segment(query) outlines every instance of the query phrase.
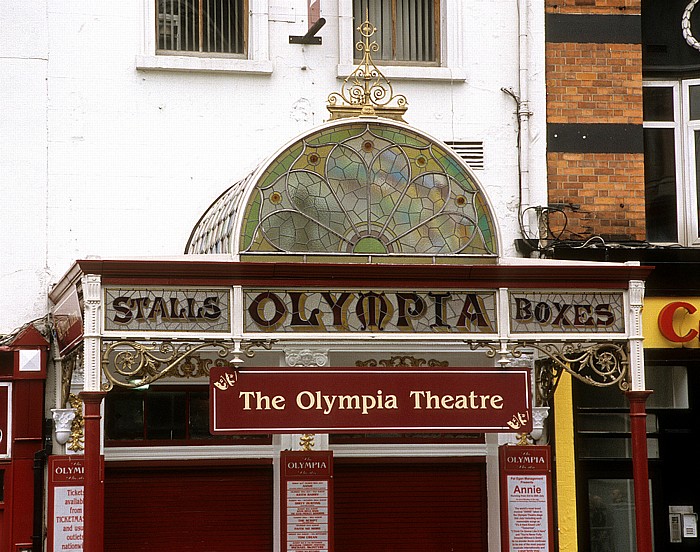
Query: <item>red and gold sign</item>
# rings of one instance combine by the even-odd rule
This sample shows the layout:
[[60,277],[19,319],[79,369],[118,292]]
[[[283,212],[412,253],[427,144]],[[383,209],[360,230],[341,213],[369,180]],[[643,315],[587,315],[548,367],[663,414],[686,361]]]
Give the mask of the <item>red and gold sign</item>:
[[215,367],[210,372],[211,430],[213,434],[336,432],[428,431],[433,432],[475,431],[482,432],[528,432],[532,429],[531,412],[530,377],[527,369],[492,370],[486,369],[450,368],[426,370],[408,369],[335,368],[331,369],[259,368],[234,372],[231,368]]

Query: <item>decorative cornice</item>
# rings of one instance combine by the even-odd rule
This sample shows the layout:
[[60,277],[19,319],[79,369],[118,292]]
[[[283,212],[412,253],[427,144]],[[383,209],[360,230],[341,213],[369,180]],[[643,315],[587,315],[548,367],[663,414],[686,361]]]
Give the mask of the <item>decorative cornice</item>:
[[181,284],[202,285],[257,285],[264,280],[269,287],[306,284],[311,281],[318,286],[330,281],[335,286],[356,285],[370,285],[374,287],[389,287],[403,281],[407,287],[433,287],[436,281],[443,282],[446,287],[462,284],[468,280],[479,286],[492,289],[507,286],[523,288],[558,286],[568,288],[588,287],[626,289],[630,280],[644,280],[653,271],[652,267],[591,262],[507,264],[481,264],[461,265],[437,264],[413,265],[408,271],[403,264],[306,263],[288,262],[278,263],[184,260],[97,260],[78,261],[85,272],[100,272],[104,282],[139,285],[172,285],[174,278]]

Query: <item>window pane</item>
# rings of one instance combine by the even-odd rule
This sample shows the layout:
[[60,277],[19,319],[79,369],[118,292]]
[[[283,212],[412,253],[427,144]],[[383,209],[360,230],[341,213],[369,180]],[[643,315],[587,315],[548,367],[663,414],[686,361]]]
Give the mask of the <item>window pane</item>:
[[[650,395],[646,405],[647,409],[676,408],[689,408],[689,397],[687,367],[683,366],[671,366],[648,364],[645,371],[645,388],[655,391]],[[624,409],[627,413],[629,410],[629,404],[623,393],[616,387],[597,388],[575,380],[576,399],[579,409]]]
[[[374,60],[431,62],[437,60],[437,41],[435,29],[435,0],[353,0],[354,27],[358,27],[366,18],[378,29],[371,39],[378,43],[378,51],[371,53]],[[356,29],[354,35],[355,42],[361,41],[362,37]],[[360,58],[361,52],[355,51],[356,59]]]
[[597,387],[575,380],[574,384],[576,392],[576,399],[578,407],[586,409],[595,408],[615,409],[619,408],[629,411],[629,404],[624,395],[617,386],[609,387]]
[[[621,413],[588,413],[584,414],[579,414],[577,420],[577,430],[584,432],[613,433],[628,433],[631,431],[629,414]],[[647,414],[646,423],[646,431],[653,433],[658,432],[658,426],[656,414]]]
[[214,437],[210,434],[209,423],[209,396],[208,392],[193,392],[190,394],[189,429],[191,439],[210,439]]
[[105,401],[105,429],[106,439],[113,440],[142,440],[144,437],[144,409],[143,400],[144,394],[137,392],[126,393],[112,392],[107,395]]
[[184,392],[160,392],[156,393],[149,393],[146,400],[147,418],[146,434],[149,440],[162,440],[184,439],[186,435],[186,396]]
[[588,483],[589,501],[589,516],[591,543],[591,552],[636,552],[636,532],[633,481],[629,479],[590,479]]
[[669,87],[658,87],[645,87],[643,90],[643,120],[649,122],[654,121],[663,121],[674,122],[673,88]]
[[644,158],[646,205],[647,239],[652,242],[670,242],[674,243],[678,242],[677,221],[677,209],[674,129],[668,129],[644,128]]
[[683,366],[657,366],[651,365],[646,367],[646,387],[654,391],[647,401],[647,409],[660,408],[675,408],[684,409],[689,408],[689,397],[687,367]]
[[158,50],[201,52],[212,52],[234,54],[243,54],[245,50],[244,31],[245,15],[244,0],[158,0]]
[[[696,177],[695,187],[696,197],[696,206],[695,204],[696,211],[695,215],[700,222],[700,134],[699,130],[694,132],[695,140],[695,155]],[[700,234],[700,223],[698,226],[698,234]],[[694,236],[698,238],[698,235]]]
[[700,86],[690,86],[689,89],[690,115],[690,120],[696,120],[700,119]]
[[[632,457],[632,451],[631,438],[627,437],[588,437],[586,436],[581,438],[577,447],[577,455],[581,458],[605,458],[628,459]],[[648,459],[652,459],[659,458],[658,438],[647,438]]]

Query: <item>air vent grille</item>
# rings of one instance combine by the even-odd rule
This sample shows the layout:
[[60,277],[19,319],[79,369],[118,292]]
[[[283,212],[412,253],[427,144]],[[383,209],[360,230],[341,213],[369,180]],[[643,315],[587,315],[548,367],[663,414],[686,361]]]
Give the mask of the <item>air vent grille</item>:
[[479,141],[447,141],[446,144],[450,146],[473,170],[484,170],[484,149],[483,142]]

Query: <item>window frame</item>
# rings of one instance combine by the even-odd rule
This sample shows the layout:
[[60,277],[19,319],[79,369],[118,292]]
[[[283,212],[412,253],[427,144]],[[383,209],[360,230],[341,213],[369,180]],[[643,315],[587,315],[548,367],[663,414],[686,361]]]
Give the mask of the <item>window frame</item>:
[[[166,20],[169,16],[173,17],[172,13],[161,13],[161,3],[170,4],[170,8],[174,8],[175,0],[154,0],[154,4],[156,11],[155,28],[156,38],[156,55],[179,55],[236,58],[245,59],[247,55],[248,47],[247,43],[248,31],[248,17],[245,16],[248,12],[248,0],[226,0],[228,5],[240,3],[240,12],[235,13],[241,13],[242,27],[239,31],[243,45],[242,52],[219,52],[215,51],[174,49],[159,48],[160,36],[161,19]],[[199,48],[203,48],[205,41],[205,37],[208,33],[204,33],[204,17],[211,14],[205,14],[203,8],[207,0],[190,0],[192,4],[197,4],[198,11],[195,13],[199,14],[199,24],[203,27],[199,29],[198,44]],[[178,15],[182,12],[182,8],[178,4]],[[231,25],[230,19],[228,24]]]
[[[464,47],[463,2],[451,0],[438,0],[435,24],[439,27],[436,49],[436,62],[423,62],[411,61],[389,62],[382,60],[374,60],[386,78],[393,80],[425,80],[448,81],[466,81],[467,77],[462,53]],[[339,16],[339,61],[337,72],[338,78],[345,78],[353,72],[356,66],[354,62],[355,49],[354,30],[358,25],[353,18],[353,0],[338,0]]]
[[[201,438],[193,437],[191,433],[191,410],[193,395],[197,394],[208,393],[208,388],[204,386],[188,385],[164,385],[152,385],[148,390],[115,390],[105,399],[103,416],[105,439],[105,447],[142,449],[154,447],[161,448],[183,447],[188,448],[217,447],[234,447],[238,448],[253,445],[270,445],[272,441],[271,436],[266,434],[246,435],[235,438],[228,436],[213,436],[209,438]],[[184,437],[167,439],[149,437],[149,414],[148,395],[155,396],[161,393],[184,393]],[[143,400],[141,438],[113,438],[109,433],[109,427],[112,422],[107,402],[117,396],[126,397],[137,397]]]
[[142,0],[142,27],[143,33],[141,51],[136,57],[136,66],[137,70],[211,72],[250,73],[270,75],[273,69],[269,47],[269,0],[246,0],[248,17],[245,24],[246,34],[244,41],[246,45],[245,55],[235,54],[224,54],[212,52],[167,51],[158,49],[158,41],[157,0]]
[[[681,201],[684,205],[683,213],[679,217],[679,225],[682,225],[685,233],[685,244],[695,246],[700,246],[700,236],[698,220],[698,199],[697,195],[698,185],[697,162],[695,148],[695,133],[700,131],[700,119],[694,121],[690,120],[690,86],[700,86],[700,78],[696,79],[686,79],[682,81],[681,97],[683,101],[682,108],[683,119],[682,124],[686,126],[683,135],[684,141],[682,146],[687,154],[683,156],[685,174],[687,175]],[[682,231],[679,227],[679,236]]]
[[[399,43],[399,35],[397,25],[398,20],[397,15],[398,8],[397,3],[400,0],[385,0],[391,3],[390,7],[392,22],[390,35],[391,39],[391,43],[392,59],[386,59],[375,56],[374,61],[388,66],[392,65],[431,66],[440,66],[440,47],[441,41],[440,8],[440,0],[429,0],[433,7],[433,17],[431,22],[433,38],[433,46],[434,59],[426,60],[394,59]],[[358,63],[362,59],[362,54],[356,49],[354,52],[354,63]],[[354,42],[358,42],[362,38],[355,28],[354,36]],[[380,34],[381,30],[379,28],[373,38],[375,38]],[[356,23],[361,16],[353,17]]]
[[[698,218],[697,177],[694,141],[694,132],[700,132],[700,120],[690,121],[690,109],[689,92],[690,86],[700,86],[700,79],[689,79],[680,81],[672,80],[643,81],[644,88],[672,88],[674,121],[643,121],[643,129],[674,129],[674,138],[676,199],[677,243],[684,246],[700,246],[700,228]],[[676,242],[652,242],[662,244],[672,244]]]

